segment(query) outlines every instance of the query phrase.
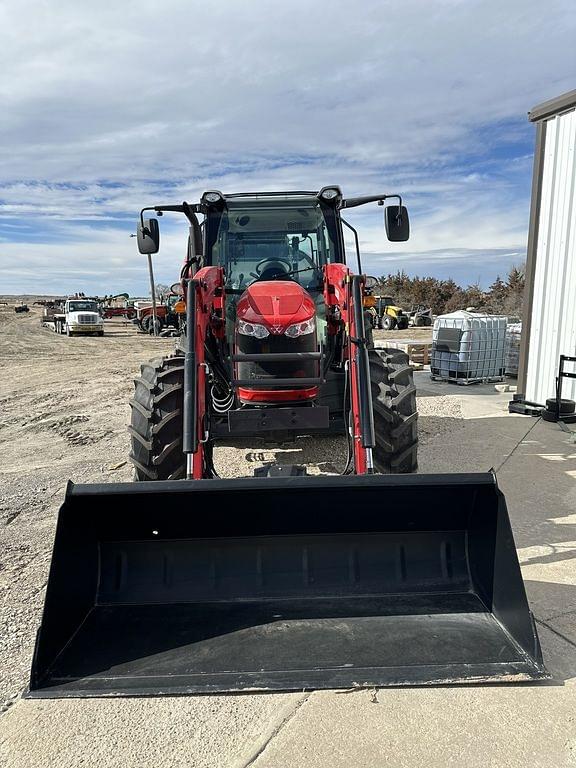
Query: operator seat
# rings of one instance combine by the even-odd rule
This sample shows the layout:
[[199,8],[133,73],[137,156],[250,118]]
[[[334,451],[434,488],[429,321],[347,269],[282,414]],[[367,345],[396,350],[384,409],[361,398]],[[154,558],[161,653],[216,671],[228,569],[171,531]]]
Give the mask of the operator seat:
[[286,263],[279,261],[271,260],[261,272],[259,280],[264,281],[278,279],[283,279],[288,280],[292,279]]

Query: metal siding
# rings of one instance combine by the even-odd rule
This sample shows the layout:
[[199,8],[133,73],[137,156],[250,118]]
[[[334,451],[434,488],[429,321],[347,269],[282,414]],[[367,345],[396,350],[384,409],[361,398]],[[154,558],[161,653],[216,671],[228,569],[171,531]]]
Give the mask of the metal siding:
[[[555,394],[555,379],[560,354],[576,355],[576,224],[574,220],[576,215],[576,110],[547,120],[535,271],[525,395],[528,400],[542,403]],[[563,396],[576,399],[576,380],[563,379]]]

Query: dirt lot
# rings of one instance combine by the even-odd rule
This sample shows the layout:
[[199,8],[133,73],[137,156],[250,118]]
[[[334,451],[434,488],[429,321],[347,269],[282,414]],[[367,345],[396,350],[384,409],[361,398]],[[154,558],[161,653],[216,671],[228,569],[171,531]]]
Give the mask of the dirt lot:
[[[0,360],[3,374],[0,383],[0,436],[2,492],[0,503],[0,602],[3,607],[0,619],[0,706],[5,705],[25,687],[49,562],[55,518],[68,478],[78,482],[131,481],[131,466],[127,461],[129,441],[126,425],[130,418],[128,402],[141,361],[171,352],[174,342],[170,339],[156,339],[138,333],[133,325],[122,320],[107,321],[105,338],[82,337],[66,338],[40,326],[41,308],[33,306],[28,314],[15,314],[12,300],[9,306],[0,306]],[[273,450],[266,446],[220,447],[215,452],[216,469],[225,477],[252,475],[255,467],[277,459],[289,463],[307,463],[312,473],[333,473],[344,465],[344,440],[304,438]],[[381,331],[376,334],[380,339],[387,334]]]

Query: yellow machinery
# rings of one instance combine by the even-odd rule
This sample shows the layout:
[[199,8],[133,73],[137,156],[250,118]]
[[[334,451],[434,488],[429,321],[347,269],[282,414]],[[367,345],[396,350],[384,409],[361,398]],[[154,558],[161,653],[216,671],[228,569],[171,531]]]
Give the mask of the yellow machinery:
[[380,329],[391,330],[395,329],[402,330],[408,328],[409,317],[404,312],[401,307],[397,306],[392,298],[388,296],[369,295],[364,297],[364,306],[371,316],[373,327]]

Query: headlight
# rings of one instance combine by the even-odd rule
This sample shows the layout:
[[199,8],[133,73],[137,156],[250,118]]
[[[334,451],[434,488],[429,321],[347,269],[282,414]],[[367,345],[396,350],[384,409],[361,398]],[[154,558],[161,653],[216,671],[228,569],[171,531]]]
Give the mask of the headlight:
[[313,317],[305,321],[295,324],[291,325],[286,329],[285,334],[291,338],[295,338],[315,332],[315,318]]
[[238,332],[241,334],[261,339],[269,336],[269,332],[267,328],[261,324],[249,323],[242,320],[238,320]]

